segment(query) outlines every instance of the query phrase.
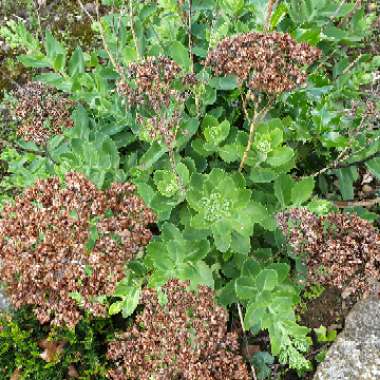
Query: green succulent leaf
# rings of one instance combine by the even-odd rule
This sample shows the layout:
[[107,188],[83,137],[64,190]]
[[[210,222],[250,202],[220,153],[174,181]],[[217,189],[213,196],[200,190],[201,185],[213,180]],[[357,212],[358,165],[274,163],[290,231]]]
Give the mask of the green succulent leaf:
[[293,205],[300,205],[306,202],[312,195],[314,188],[314,179],[311,177],[306,177],[299,181],[292,187],[291,194],[291,200]]
[[230,123],[226,120],[221,123],[217,125],[213,126],[206,127],[204,131],[204,133],[205,139],[207,143],[213,145],[213,146],[218,145],[224,141],[228,136],[230,129]]
[[268,157],[267,161],[271,166],[278,167],[287,164],[294,156],[294,152],[292,148],[285,146],[274,149],[275,150],[271,151],[271,155]]
[[207,255],[210,249],[210,245],[207,239],[199,240],[187,240],[179,229],[172,224],[166,223],[161,228],[161,235],[159,239],[154,240],[148,245],[145,260],[146,265],[152,269],[152,273],[149,284],[154,287],[163,285],[169,280],[177,278],[190,281],[192,287],[196,288],[198,284],[207,285],[213,288],[213,278],[211,268],[207,266],[203,260]]
[[264,269],[264,270],[260,272],[258,276],[256,278],[256,285],[258,289],[260,292],[265,291],[272,291],[278,284],[278,275],[276,270],[272,269]]
[[210,86],[218,90],[226,90],[224,91],[232,90],[238,87],[238,81],[236,77],[234,76],[227,76],[225,77],[215,77],[210,80],[209,83]]

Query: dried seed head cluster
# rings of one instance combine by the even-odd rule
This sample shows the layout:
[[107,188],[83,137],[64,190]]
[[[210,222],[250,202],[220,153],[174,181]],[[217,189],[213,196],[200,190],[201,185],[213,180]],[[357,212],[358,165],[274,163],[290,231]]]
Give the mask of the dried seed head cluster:
[[353,214],[335,213],[325,216],[317,217],[306,209],[300,208],[278,214],[278,222],[281,229],[288,238],[291,245],[297,254],[306,254],[305,258],[308,269],[308,279],[311,284],[317,282],[324,285],[337,287],[344,290],[347,295],[356,291],[360,294],[365,294],[369,291],[372,281],[380,281],[380,233],[368,222]]
[[14,116],[21,121],[17,134],[27,141],[32,141],[38,144],[43,144],[53,135],[61,134],[63,129],[73,127],[73,122],[70,117],[70,109],[74,106],[74,102],[60,94],[55,90],[44,85],[38,82],[28,82],[25,86],[21,87],[15,92],[15,96],[18,100],[17,105],[13,111]]
[[130,260],[151,240],[151,233],[147,226],[154,221],[154,215],[134,193],[135,189],[131,184],[114,184],[107,191],[100,191],[82,175],[75,173],[66,174],[64,187],[57,178],[39,181],[15,200],[15,204],[7,205],[1,213],[0,228],[0,278],[5,285],[13,306],[18,308],[24,305],[33,305],[35,313],[41,323],[73,326],[81,319],[81,311],[72,295],[77,293],[82,307],[97,316],[105,315],[107,309],[96,297],[103,295],[111,295],[117,282],[123,278],[123,269],[126,261]]
[[127,81],[121,81],[118,85],[119,92],[126,97],[130,106],[135,106],[149,104],[152,109],[158,113],[165,107],[169,107],[172,97],[177,98],[179,94],[171,87],[174,81],[181,71],[180,67],[173,61],[166,57],[149,57],[141,63],[133,63],[128,67],[127,76]]
[[298,43],[288,34],[284,34],[276,32],[270,33],[260,33],[252,32],[233,37],[229,37],[220,42],[216,48],[210,52],[205,61],[205,65],[211,67],[216,75],[236,75],[243,82],[247,82],[248,87],[251,89],[272,94],[276,94],[291,90],[296,87],[302,85],[306,80],[306,74],[303,68],[306,65],[310,65],[320,57],[320,50],[310,46],[305,43]]
[[200,287],[197,294],[188,292],[186,283],[174,280],[167,283],[162,289],[166,295],[167,301],[165,305],[160,305],[156,290],[146,289],[143,293],[141,299],[144,309],[137,317],[134,325],[117,340],[110,343],[107,356],[116,363],[116,368],[110,371],[109,376],[112,380],[174,380],[180,379],[187,380],[201,379],[206,380],[248,380],[249,376],[242,358],[238,353],[239,348],[236,335],[226,331],[227,313],[224,309],[216,305],[213,300],[213,292],[207,287]]
[[[152,139],[160,137],[169,145],[175,137],[177,127],[180,116],[178,105],[183,104],[186,99],[187,95],[186,91],[175,88],[174,83],[180,79],[181,85],[187,86],[193,84],[195,80],[192,75],[187,75],[183,77],[180,76],[181,69],[178,64],[166,57],[161,56],[159,57],[148,57],[143,62],[131,64],[128,68],[126,79],[121,80],[118,84],[118,90],[119,94],[126,98],[129,107],[137,108],[137,120],[139,124],[144,124],[148,129],[149,134]],[[147,118],[138,112],[141,110],[153,112],[154,116]],[[171,105],[177,105],[170,115]]]

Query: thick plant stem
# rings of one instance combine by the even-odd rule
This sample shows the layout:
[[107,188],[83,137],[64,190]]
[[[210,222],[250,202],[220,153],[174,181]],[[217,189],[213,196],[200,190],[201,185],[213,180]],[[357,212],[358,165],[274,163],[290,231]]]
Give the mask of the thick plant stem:
[[[239,317],[240,322],[243,333],[244,338],[244,342],[246,351],[246,355],[248,356],[248,341],[245,332],[244,325],[244,321],[242,312],[240,304],[238,302],[237,306]],[[250,366],[253,380],[257,380],[257,378],[254,366],[250,362]]]
[[191,73],[195,74],[194,73],[194,65],[193,56],[192,29],[192,0],[188,0],[188,8],[189,6],[188,15],[188,43],[189,55],[191,63]]
[[118,65],[109,48],[106,38],[104,29],[100,19],[99,8],[99,1],[97,0],[96,3],[96,9],[97,21],[86,8],[83,4],[81,0],[77,0],[79,5],[84,13],[88,16],[93,23],[98,22],[100,35],[104,49],[106,52],[112,65],[113,65],[117,73],[121,75],[122,74],[121,70],[120,65]]
[[248,142],[241,161],[239,167],[239,172],[241,172],[247,159],[248,159],[248,155],[252,147],[254,134],[256,123],[257,115],[256,112],[250,124],[249,135]]
[[264,30],[266,33],[269,32],[270,28],[272,14],[275,6],[276,0],[270,0],[268,1],[267,14],[264,26]]
[[132,36],[135,45],[136,53],[139,61],[142,58],[140,52],[137,36],[135,31],[133,19],[134,15],[133,6],[132,0],[129,0],[129,9],[130,25]]
[[[248,156],[253,144],[254,134],[256,126],[266,115],[271,107],[273,103],[274,98],[271,98],[268,103],[266,107],[264,107],[261,111],[257,112],[258,105],[256,102],[255,106],[254,115],[250,123],[248,142],[241,161],[239,167],[239,173],[243,170],[245,163],[248,158]],[[249,119],[246,105],[246,101],[243,97],[242,102],[243,100],[243,108],[245,116]]]

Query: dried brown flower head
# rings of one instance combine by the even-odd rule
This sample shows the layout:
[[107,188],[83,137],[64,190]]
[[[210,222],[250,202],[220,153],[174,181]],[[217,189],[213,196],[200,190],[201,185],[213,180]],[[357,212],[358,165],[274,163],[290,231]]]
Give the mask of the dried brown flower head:
[[32,141],[38,144],[44,144],[53,135],[61,134],[65,128],[69,128],[73,126],[73,122],[70,117],[70,109],[74,106],[74,102],[60,94],[55,90],[38,82],[30,82],[20,88],[14,93],[17,100],[17,105],[13,111],[14,116],[20,120],[20,126],[17,133],[22,138],[27,141]]
[[212,290],[207,287],[200,287],[197,294],[187,291],[187,283],[173,280],[167,283],[162,289],[166,295],[167,301],[166,305],[161,305],[158,300],[157,291],[150,289],[144,290],[141,299],[144,309],[136,318],[134,325],[117,340],[110,343],[107,356],[116,364],[116,368],[110,371],[109,377],[114,380],[175,380],[179,379],[188,380],[200,379],[205,380],[249,380],[247,370],[242,358],[238,353],[239,347],[236,335],[232,333],[227,333],[226,326],[228,316],[226,311],[214,303]]
[[133,63],[128,67],[127,76],[127,80],[120,81],[118,86],[119,92],[126,97],[130,106],[144,105],[147,104],[156,112],[160,112],[162,108],[169,107],[172,96],[177,97],[178,95],[172,87],[174,81],[181,71],[180,67],[173,61],[166,57],[149,57],[140,63]]
[[302,85],[306,80],[306,76],[303,66],[311,64],[319,58],[320,54],[320,50],[305,43],[298,43],[288,34],[284,34],[276,32],[270,33],[261,33],[251,32],[233,37],[229,37],[221,41],[216,48],[209,53],[205,61],[205,65],[211,67],[216,75],[235,75],[239,78],[241,82],[247,82],[248,88],[272,94],[275,94],[289,91],[298,86]]
[[[170,146],[175,138],[181,113],[180,109],[187,97],[187,90],[176,88],[175,83],[177,80],[185,88],[195,83],[195,79],[193,75],[189,74],[184,76],[180,76],[181,70],[178,64],[166,57],[161,56],[159,57],[149,57],[140,63],[134,63],[129,66],[126,77],[118,83],[118,91],[126,100],[129,108],[136,108],[137,123],[145,126],[148,130],[149,136],[153,139],[162,138],[165,143]],[[147,112],[154,115],[146,117]]]
[[337,287],[344,290],[347,295],[356,291],[360,294],[365,294],[370,290],[371,282],[380,280],[380,234],[372,224],[353,214],[335,213],[325,216],[318,217],[304,208],[300,208],[281,213],[278,217],[279,226],[287,237],[296,254],[305,254],[305,260],[308,270],[308,282],[313,283],[317,282],[324,285]]
[[147,226],[154,221],[154,215],[134,193],[135,189],[131,184],[114,184],[106,191],[99,190],[81,174],[71,173],[66,175],[64,186],[57,178],[40,181],[16,198],[15,203],[7,205],[1,213],[0,228],[0,277],[15,308],[31,304],[40,323],[52,322],[52,324],[73,326],[81,319],[81,309],[71,295],[76,293],[81,299],[81,306],[95,315],[101,316],[106,314],[106,306],[99,301],[98,296],[113,294],[116,283],[124,277],[123,271],[125,263],[133,258],[151,239],[151,233]]

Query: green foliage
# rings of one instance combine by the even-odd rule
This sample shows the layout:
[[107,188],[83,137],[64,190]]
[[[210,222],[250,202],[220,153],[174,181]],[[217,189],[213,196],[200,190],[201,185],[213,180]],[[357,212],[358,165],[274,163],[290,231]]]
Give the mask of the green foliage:
[[190,226],[195,229],[207,230],[213,237],[216,248],[221,252],[225,252],[230,249],[234,252],[248,254],[250,247],[250,237],[253,231],[253,224],[267,218],[266,208],[259,203],[251,201],[251,191],[246,189],[244,177],[238,173],[231,175],[220,169],[213,169],[208,175],[196,174],[192,174],[190,182],[190,188],[187,194],[187,200],[190,207],[195,212],[190,218]]
[[4,149],[0,155],[0,159],[8,163],[8,174],[0,183],[3,193],[1,200],[9,200],[8,194],[17,189],[24,189],[34,184],[37,179],[42,179],[56,175],[63,177],[66,172],[77,171],[83,173],[95,184],[100,188],[108,187],[113,182],[120,182],[126,179],[125,173],[120,168],[120,156],[115,141],[98,127],[97,129],[90,129],[89,118],[83,109],[80,108],[73,113],[74,128],[68,130],[62,135],[52,137],[44,148],[38,147],[32,142],[19,141],[14,147]]
[[311,197],[314,187],[314,182],[313,178],[309,177],[304,178],[298,182],[294,181],[291,176],[287,175],[282,175],[276,179],[274,185],[274,191],[275,195],[283,208],[290,206],[299,206],[307,201]]
[[247,305],[244,321],[244,325],[245,329],[252,329],[255,331],[264,330],[268,330],[271,341],[271,350],[273,355],[279,355],[281,361],[290,363],[293,368],[300,369],[308,366],[308,364],[302,355],[308,348],[308,341],[306,337],[308,329],[297,325],[293,307],[300,301],[297,288],[288,279],[290,268],[286,263],[276,263],[268,265],[264,267],[254,260],[250,259],[245,262],[242,268],[241,274],[235,283],[235,292],[239,299],[244,301]]
[[138,278],[134,278],[133,273],[129,272],[126,276],[118,285],[113,295],[121,299],[111,304],[109,310],[109,314],[113,315],[117,314],[121,312],[124,318],[127,318],[132,315],[138,305],[142,282],[142,280]]
[[252,359],[252,363],[257,370],[256,376],[257,375],[258,380],[263,380],[270,377],[271,372],[271,368],[270,370],[269,365],[272,365],[274,362],[274,357],[272,356],[267,352],[258,352],[253,355]]
[[196,289],[198,285],[207,285],[212,288],[214,287],[214,282],[211,270],[204,261],[210,250],[210,243],[206,240],[190,240],[186,239],[178,228],[171,224],[166,223],[162,226],[160,238],[150,243],[147,249],[145,260],[146,265],[152,272],[151,276],[149,280],[149,285],[155,287],[162,286],[168,281],[172,279],[179,279],[185,281],[190,281],[191,287]]
[[[301,287],[297,285],[297,264],[284,249],[275,219],[276,213],[288,208],[303,206],[320,215],[330,212],[334,201],[355,199],[355,185],[363,168],[380,178],[380,133],[367,111],[368,98],[379,109],[378,99],[368,90],[375,79],[374,74],[380,67],[380,58],[360,49],[367,35],[372,33],[373,14],[366,14],[352,2],[346,3],[336,0],[292,0],[280,1],[269,19],[268,29],[291,34],[298,42],[305,42],[321,49],[322,59],[309,69],[307,86],[270,98],[265,94],[248,92],[234,76],[214,76],[203,63],[207,53],[226,37],[264,29],[267,16],[267,1],[219,0],[115,2],[104,0],[103,5],[111,10],[91,26],[101,35],[103,46],[94,52],[78,46],[73,52],[47,31],[42,44],[23,24],[11,22],[0,29],[0,33],[10,44],[25,51],[18,59],[27,67],[38,71],[37,79],[69,94],[79,104],[73,114],[74,128],[52,138],[44,148],[20,141],[3,150],[0,159],[8,162],[7,175],[0,182],[3,202],[41,178],[73,171],[83,172],[99,187],[108,187],[114,182],[132,181],[137,187],[138,192],[157,215],[157,234],[144,252],[126,268],[126,277],[119,284],[108,314],[131,318],[138,308],[141,287],[146,285],[159,288],[169,279],[188,280],[192,289],[203,283],[214,288],[224,306],[244,305],[244,328],[253,335],[264,329],[269,334],[272,354],[284,364],[301,371],[311,367],[304,355],[309,346],[308,329],[297,324],[295,308],[300,302]],[[177,130],[172,146],[150,138],[144,123],[137,122],[135,110],[118,91],[119,80],[127,76],[129,63],[142,62],[148,56],[168,56],[180,66],[180,77],[193,73],[197,81],[188,88],[175,125]],[[173,100],[167,109],[154,110],[139,106],[139,112],[145,121],[154,116],[172,116],[176,104]],[[253,363],[259,370],[259,378],[268,377],[268,366],[274,359],[268,355],[254,356]],[[259,104],[268,105],[267,113],[251,128],[252,116],[260,112]],[[180,84],[175,83],[173,89],[184,91]],[[239,168],[246,152],[245,164]]]
[[[70,366],[74,367],[82,379],[91,379],[95,377],[101,380],[106,378],[106,372],[104,352],[108,331],[110,331],[110,323],[104,320],[92,320],[87,318],[81,321],[74,331],[53,330],[49,331],[46,327],[40,325],[28,308],[23,308],[16,312],[12,312],[12,316],[5,314],[0,314],[0,323],[1,327],[0,334],[1,347],[0,352],[0,371],[2,379],[10,379],[13,373],[19,368],[20,379],[31,380],[44,379],[62,380],[67,378]],[[64,343],[62,352],[52,350],[48,353],[48,357],[41,356],[44,350],[41,342],[48,338],[51,342]]]
[[22,48],[28,50],[26,51],[34,52],[38,51],[40,47],[40,44],[36,38],[27,29],[24,23],[18,22],[14,20],[9,20],[6,24],[0,27],[0,35],[9,45],[12,49],[18,48]]
[[314,328],[314,331],[316,335],[318,343],[323,343],[334,342],[337,336],[337,334],[336,330],[327,330],[326,327],[321,325],[319,328]]

